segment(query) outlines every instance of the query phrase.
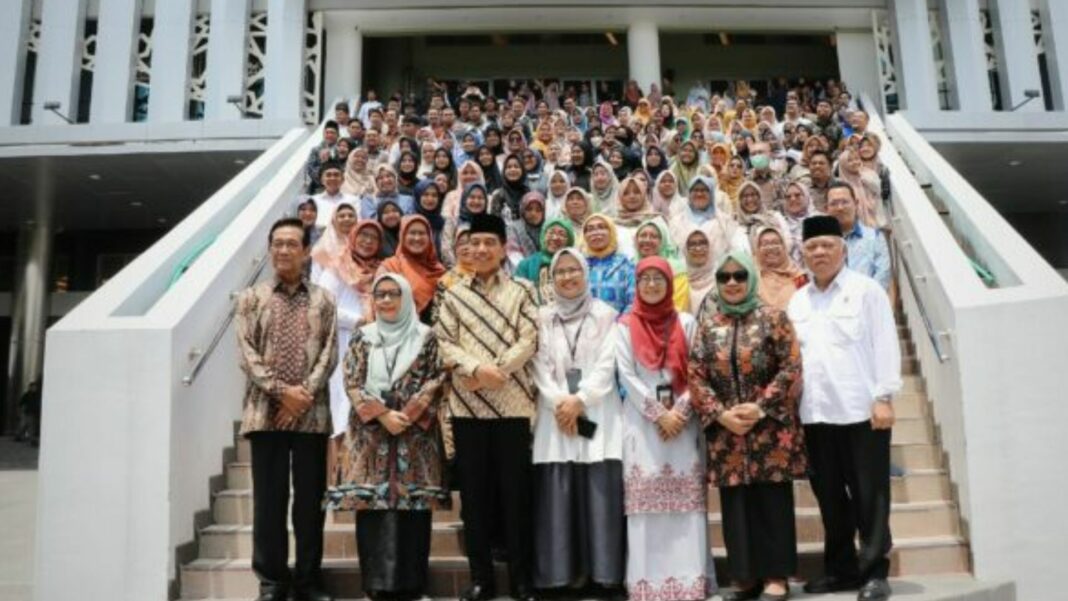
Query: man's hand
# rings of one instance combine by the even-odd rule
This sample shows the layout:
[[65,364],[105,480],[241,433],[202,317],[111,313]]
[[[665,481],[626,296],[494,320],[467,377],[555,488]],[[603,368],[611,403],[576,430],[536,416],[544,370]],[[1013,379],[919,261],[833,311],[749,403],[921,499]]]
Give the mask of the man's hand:
[[757,420],[749,417],[745,412],[739,412],[736,407],[727,410],[722,413],[718,419],[719,423],[736,435],[746,435],[752,428],[756,424]]
[[498,366],[487,363],[478,366],[473,374],[477,379],[483,388],[493,391],[498,390],[503,387],[507,380],[507,376]]
[[454,380],[459,384],[462,389],[472,392],[481,389],[482,385],[476,377],[472,376],[469,377],[456,374]]
[[302,385],[288,385],[283,388],[280,400],[281,407],[286,412],[298,418],[304,414],[312,404],[314,398]]
[[399,411],[389,411],[378,416],[378,420],[387,430],[390,434],[396,436],[402,433],[410,427],[411,423],[407,415]]
[[871,426],[873,430],[884,430],[891,429],[895,422],[895,414],[891,403],[882,401],[874,401],[872,408]]

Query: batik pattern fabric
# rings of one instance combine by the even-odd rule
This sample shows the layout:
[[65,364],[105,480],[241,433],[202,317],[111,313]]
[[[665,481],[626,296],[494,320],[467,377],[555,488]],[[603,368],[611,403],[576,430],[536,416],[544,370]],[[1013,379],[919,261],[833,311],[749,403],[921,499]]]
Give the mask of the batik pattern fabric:
[[[785,312],[764,305],[741,317],[735,318],[719,312],[704,314],[690,349],[689,384],[692,405],[706,427],[710,484],[719,488],[765,482],[780,483],[804,477],[806,468],[803,433],[799,413],[799,403],[802,371],[800,349],[794,330]],[[766,415],[746,435],[736,435],[716,421],[724,411],[748,401],[758,404]]]
[[[364,389],[370,352],[380,353],[358,328],[354,332],[343,367],[346,391],[352,405],[342,451],[327,494],[327,505],[334,510],[425,510],[448,506],[451,497],[443,479],[444,453],[438,416],[444,375],[440,367],[437,343],[433,336],[427,336],[419,355],[405,373],[392,384],[390,398],[384,400],[370,394]],[[412,425],[399,435],[391,435],[377,418],[390,411],[402,411],[409,419]]]
[[332,429],[327,381],[338,360],[336,352],[337,336],[335,303],[330,294],[316,285],[303,281],[290,294],[279,280],[273,279],[242,291],[236,300],[235,313],[235,329],[237,333],[241,368],[247,377],[240,434],[246,435],[252,432],[282,430],[275,423],[282,392],[286,386],[301,385],[314,396],[311,406],[287,431],[329,434]]

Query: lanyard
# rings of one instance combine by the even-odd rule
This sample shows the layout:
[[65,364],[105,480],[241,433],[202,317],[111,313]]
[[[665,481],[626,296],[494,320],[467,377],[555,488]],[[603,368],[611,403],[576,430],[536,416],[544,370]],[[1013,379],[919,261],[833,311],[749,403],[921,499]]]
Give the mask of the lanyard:
[[392,384],[393,378],[393,374],[400,351],[401,350],[399,344],[391,360],[386,350],[384,338],[380,336],[380,343],[383,355],[385,359],[386,363],[387,377]]
[[577,345],[581,335],[582,329],[589,314],[584,315],[576,331],[574,341],[573,343],[567,334],[566,328],[558,316],[554,316],[554,319],[559,323],[564,335],[565,341],[567,343],[572,365],[574,364],[577,350]]

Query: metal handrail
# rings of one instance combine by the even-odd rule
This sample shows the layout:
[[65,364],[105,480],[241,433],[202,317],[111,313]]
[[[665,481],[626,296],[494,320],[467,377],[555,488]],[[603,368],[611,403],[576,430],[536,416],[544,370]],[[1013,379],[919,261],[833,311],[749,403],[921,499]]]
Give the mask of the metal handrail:
[[[230,309],[217,327],[213,336],[208,345],[205,349],[196,348],[190,349],[189,358],[193,363],[187,375],[182,378],[182,383],[186,386],[191,386],[201,370],[222,340],[234,319],[236,314],[236,307],[231,303]],[[244,283],[246,288],[251,286],[257,282],[262,274],[268,262],[268,255],[265,253],[253,259],[254,266]],[[239,295],[241,291],[232,291],[230,297],[232,302]]]

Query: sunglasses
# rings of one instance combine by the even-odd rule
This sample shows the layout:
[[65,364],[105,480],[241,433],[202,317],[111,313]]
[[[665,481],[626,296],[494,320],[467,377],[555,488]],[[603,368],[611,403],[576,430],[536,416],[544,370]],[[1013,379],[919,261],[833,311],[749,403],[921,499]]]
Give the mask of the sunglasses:
[[718,284],[726,284],[733,280],[738,283],[744,283],[748,282],[749,274],[747,270],[738,270],[740,271],[726,272],[720,272],[716,273],[716,280]]

